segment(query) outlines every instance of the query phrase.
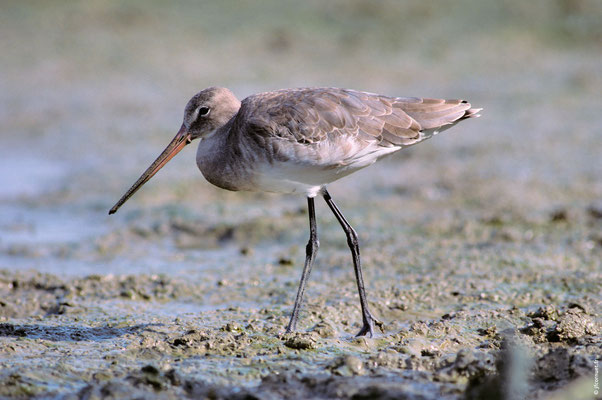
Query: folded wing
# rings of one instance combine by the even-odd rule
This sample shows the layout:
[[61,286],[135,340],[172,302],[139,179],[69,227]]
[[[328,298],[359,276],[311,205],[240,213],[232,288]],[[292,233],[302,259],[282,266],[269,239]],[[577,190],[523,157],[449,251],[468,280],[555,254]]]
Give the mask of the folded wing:
[[[308,88],[264,93],[252,96],[243,101],[239,117],[244,126],[235,124],[240,131],[266,146],[273,148],[274,157],[288,160],[294,158],[327,166],[331,164],[339,165],[352,163],[359,159],[373,162],[380,156],[424,140],[466,118],[477,117],[480,109],[471,108],[471,104],[463,100],[449,100],[406,97],[390,97],[369,93],[337,88]],[[374,161],[366,160],[372,154]]]

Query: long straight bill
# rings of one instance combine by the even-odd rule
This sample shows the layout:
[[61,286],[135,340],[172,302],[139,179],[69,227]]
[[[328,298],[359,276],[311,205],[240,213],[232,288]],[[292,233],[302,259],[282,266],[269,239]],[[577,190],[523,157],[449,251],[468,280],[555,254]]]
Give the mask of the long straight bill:
[[191,137],[188,133],[185,126],[183,124],[178,133],[165,149],[151,165],[113,207],[109,210],[109,214],[113,214],[142,186],[149,180],[170,160],[188,144],[191,142]]

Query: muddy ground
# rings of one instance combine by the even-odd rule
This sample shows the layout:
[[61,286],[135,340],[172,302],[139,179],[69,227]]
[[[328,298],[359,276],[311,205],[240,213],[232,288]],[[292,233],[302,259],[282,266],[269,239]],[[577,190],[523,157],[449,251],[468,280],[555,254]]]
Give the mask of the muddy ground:
[[[0,15],[0,141],[0,398],[206,398],[221,399],[340,398],[369,399],[510,398],[593,399],[595,366],[602,356],[602,162],[602,99],[600,4],[594,1],[458,2],[446,9],[426,2],[384,2],[377,8],[371,2],[264,2],[260,5],[133,2],[121,5],[103,2],[8,2]],[[405,96],[462,97],[485,109],[481,119],[467,121],[435,138],[332,185],[328,189],[359,234],[369,304],[383,325],[374,338],[355,338],[361,319],[350,256],[343,233],[321,199],[316,202],[320,248],[296,334],[284,335],[303,263],[308,230],[303,197],[227,192],[208,185],[195,168],[194,149],[186,149],[113,217],[105,213],[178,131],[184,104],[195,91],[214,84],[229,86],[240,98],[257,91],[294,86],[333,85]]]

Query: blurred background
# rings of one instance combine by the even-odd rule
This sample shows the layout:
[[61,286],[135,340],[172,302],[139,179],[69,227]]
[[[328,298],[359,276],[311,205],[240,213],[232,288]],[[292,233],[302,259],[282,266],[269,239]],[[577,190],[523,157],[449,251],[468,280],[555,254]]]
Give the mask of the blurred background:
[[[154,159],[179,128],[185,103],[199,90],[212,85],[226,86],[241,98],[256,92],[299,86],[339,86],[397,96],[463,98],[484,109],[482,118],[465,122],[435,139],[332,185],[331,192],[354,223],[377,239],[403,239],[408,229],[436,220],[544,221],[554,217],[584,222],[586,209],[594,216],[602,196],[602,111],[602,2],[596,0],[486,1],[268,1],[258,2],[64,1],[2,1],[0,21],[0,267],[12,269],[30,268],[64,274],[103,272],[187,270],[198,268],[201,259],[222,262],[246,246],[273,244],[277,250],[261,254],[257,263],[273,261],[282,245],[305,244],[305,225],[277,224],[280,216],[302,212],[306,200],[295,197],[225,192],[205,183],[195,164],[195,146],[186,149],[112,218],[106,212]],[[260,218],[270,221],[263,237],[253,229],[232,238],[226,227]],[[584,246],[593,251],[600,246],[599,238],[587,236]],[[327,232],[338,229],[320,205]]]

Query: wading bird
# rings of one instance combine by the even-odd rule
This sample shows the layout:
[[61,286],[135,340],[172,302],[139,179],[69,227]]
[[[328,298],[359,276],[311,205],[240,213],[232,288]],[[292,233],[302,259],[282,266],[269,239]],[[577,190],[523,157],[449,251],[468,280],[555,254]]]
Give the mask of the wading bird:
[[290,321],[286,329],[287,333],[295,330],[306,284],[319,246],[315,215],[314,198],[318,195],[322,196],[344,230],[352,256],[362,315],[363,325],[357,336],[374,335],[374,324],[380,325],[369,310],[363,282],[357,234],[335,204],[326,188],[327,184],[368,166],[385,156],[425,140],[467,118],[479,117],[479,110],[466,101],[403,97],[391,97],[370,93],[338,88],[312,88],[286,89],[252,95],[240,102],[229,89],[210,87],[198,93],[186,104],[182,127],[167,147],[108,213],[112,214],[176,154],[195,139],[200,139],[196,159],[197,165],[207,181],[223,189],[303,194],[307,197],[309,216],[310,237],[306,247],[306,258]]

